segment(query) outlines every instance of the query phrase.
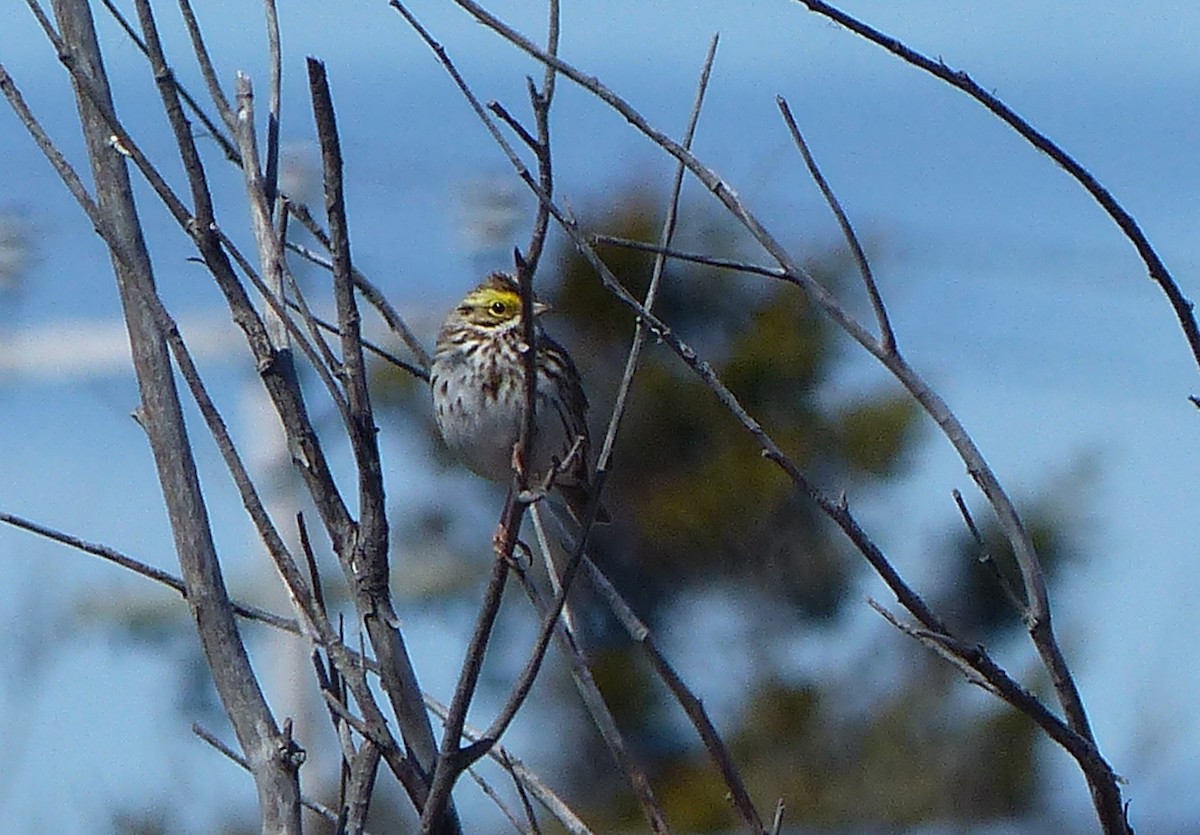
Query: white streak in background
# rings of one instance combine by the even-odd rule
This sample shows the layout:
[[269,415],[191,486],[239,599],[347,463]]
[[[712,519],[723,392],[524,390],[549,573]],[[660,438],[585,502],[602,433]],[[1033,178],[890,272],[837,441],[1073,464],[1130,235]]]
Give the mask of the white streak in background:
[[[62,320],[14,331],[0,330],[0,381],[13,377],[59,381],[125,373],[132,366],[127,333],[123,321]],[[212,319],[180,322],[180,329],[194,358],[199,359],[237,356],[244,351],[242,342],[231,338],[231,324]]]

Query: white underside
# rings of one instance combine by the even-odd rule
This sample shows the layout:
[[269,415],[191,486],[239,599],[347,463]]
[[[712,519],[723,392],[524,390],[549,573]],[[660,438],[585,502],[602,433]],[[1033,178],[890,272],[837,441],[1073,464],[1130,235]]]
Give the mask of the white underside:
[[[438,427],[448,447],[475,473],[492,481],[507,482],[513,474],[512,451],[519,436],[522,410],[520,396],[492,398],[479,386],[465,384],[466,366],[463,362],[443,361],[433,368],[435,413]],[[553,458],[562,457],[567,447],[566,430],[554,406],[550,381],[539,375],[537,415],[538,431],[531,463],[534,476],[540,479],[553,463]],[[450,397],[440,397],[441,381],[448,382],[447,390],[455,394]],[[501,405],[507,401],[515,404],[515,409]]]

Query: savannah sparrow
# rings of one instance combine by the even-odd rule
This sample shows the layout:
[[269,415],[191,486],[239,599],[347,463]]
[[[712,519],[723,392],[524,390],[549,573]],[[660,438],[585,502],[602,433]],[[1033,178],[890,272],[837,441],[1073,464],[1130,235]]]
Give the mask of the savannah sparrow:
[[[431,383],[438,427],[446,443],[472,471],[490,480],[505,483],[511,480],[513,448],[519,436],[524,410],[524,384],[522,352],[521,300],[517,281],[507,273],[496,272],[467,294],[445,320],[438,336],[431,368]],[[583,518],[591,482],[590,448],[586,415],[588,404],[576,367],[564,348],[544,333],[538,317],[550,308],[536,299],[533,304],[537,379],[535,416],[537,427],[533,454],[525,457],[532,485],[545,478],[550,469],[566,461],[566,469],[555,476],[554,486],[577,524]]]

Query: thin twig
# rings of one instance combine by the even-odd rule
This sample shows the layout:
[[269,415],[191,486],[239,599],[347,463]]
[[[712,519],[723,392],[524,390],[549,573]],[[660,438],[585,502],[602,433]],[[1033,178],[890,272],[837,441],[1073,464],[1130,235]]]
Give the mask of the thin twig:
[[[100,558],[172,589],[185,599],[187,595],[185,584],[181,578],[131,557],[118,550],[102,544],[87,541],[75,536],[11,513],[0,511],[0,522],[26,531],[77,550]],[[255,621],[295,634],[299,634],[299,626],[296,620],[279,615],[252,605],[231,601],[234,611],[238,616]]]
[[[341,368],[341,362],[334,354],[332,349],[321,331],[331,332],[340,336],[340,330],[335,326],[322,329],[320,323],[308,304],[306,296],[292,271],[283,260],[282,274],[286,284],[286,293],[281,291],[278,298],[284,299],[287,307],[300,313],[304,320],[312,342],[319,353],[324,366],[335,376]],[[286,198],[280,197],[283,204],[282,210],[278,212],[276,221],[279,227],[275,236],[280,253],[287,249],[286,223],[289,217]],[[350,422],[349,407],[340,389],[335,387],[331,393],[343,412],[343,421]]]
[[[544,68],[542,89],[538,91],[532,79],[528,79],[528,94],[533,112],[537,136],[533,149],[537,161],[539,182],[542,192],[553,195],[554,184],[549,117],[555,90],[556,72],[548,63]],[[525,256],[530,277],[535,273],[543,251],[549,227],[550,214],[540,202],[537,208],[534,225]],[[557,55],[560,35],[560,0],[548,0],[548,28],[545,52],[551,55]]]
[[1047,155],[1083,187],[1110,217],[1136,249],[1150,276],[1164,292],[1180,324],[1196,362],[1200,366],[1200,331],[1192,302],[1185,297],[1136,220],[1091,173],[1062,148],[963,71],[953,69],[940,60],[929,58],[879,30],[820,0],[796,0],[811,10],[831,20],[859,36],[887,50],[906,62],[934,76],[967,94],[1008,125],[1038,150]]
[[609,245],[656,254],[661,254],[669,258],[750,274],[759,275],[795,284],[796,280],[780,267],[767,267],[736,260],[696,253],[690,253],[653,243],[601,233],[589,233],[587,239],[591,245]]
[[640,619],[602,571],[589,559],[585,565],[591,581],[630,637],[648,659],[658,675],[684,711],[730,791],[729,797],[738,813],[751,832],[762,834],[763,830],[761,819],[732,756],[699,698],[689,688],[663,654],[647,625]]
[[[183,101],[204,127],[209,136],[219,145],[226,158],[240,167],[241,158],[234,144],[220,129],[178,79],[172,75],[172,79]],[[127,36],[148,59],[150,57],[145,43],[112,0],[102,0],[103,5],[112,17],[116,20]]]
[[[654,831],[667,831],[665,815],[655,794],[648,774],[633,754],[598,686],[588,664],[572,634],[560,623],[553,634],[570,663],[572,680],[597,732],[600,736],[620,771],[626,776]],[[548,607],[532,581],[523,573],[519,572],[518,576],[529,600],[540,617],[546,618]],[[592,562],[585,557],[584,565],[592,569]]]
[[274,349],[279,352],[288,350],[288,325],[286,321],[286,307],[281,303],[284,298],[284,275],[286,268],[284,253],[272,221],[273,200],[270,194],[273,187],[260,168],[256,134],[253,89],[250,78],[239,71],[236,77],[236,134],[243,161],[242,166],[251,221],[260,258],[261,276],[270,297],[280,301],[278,305],[269,305],[264,314],[265,324]]
[[468,767],[467,773],[485,795],[499,810],[517,832],[527,835],[532,831],[525,826],[500,795],[482,775],[473,767]]
[[510,127],[522,141],[526,145],[533,151],[538,147],[538,141],[500,102],[492,101],[488,103],[487,108]]
[[282,61],[279,23],[275,0],[263,0],[266,22],[270,74],[266,150],[266,163],[263,174],[263,182],[265,198],[269,206],[274,210],[278,191],[278,172],[280,137]]
[[[492,570],[476,622],[447,714],[441,748],[422,815],[420,832],[424,835],[435,831],[441,824],[452,788],[460,775],[473,761],[463,756],[459,741],[462,737],[468,708],[475,692],[488,642],[498,613],[508,572],[508,563],[502,554],[496,554],[493,560]],[[506,502],[506,519],[509,505],[524,508],[522,503],[514,501]],[[506,542],[509,555],[515,538],[515,532],[510,542]]]
[[820,169],[794,118],[785,97],[777,96],[776,103],[811,175],[835,217],[857,265],[880,329],[882,349],[890,354],[896,352],[896,339],[890,320],[866,255],[849,219]]
[[[639,318],[634,334],[600,453],[597,460],[597,470],[608,471],[616,436],[626,405],[647,333],[647,325]],[[683,148],[690,148],[696,131],[719,41],[718,35],[713,35],[705,58],[682,142]],[[680,162],[675,170],[665,218],[660,234],[659,246],[665,250],[670,247],[676,228],[680,196],[686,167]],[[661,251],[655,257],[651,279],[642,306],[647,312],[653,309],[667,258]]]
[[985,565],[1014,608],[1021,616],[1024,621],[1028,618],[1028,607],[1021,598],[1018,592],[1009,581],[1008,577],[1002,573],[994,557],[990,552],[959,490],[955,487],[952,491],[952,496],[961,515],[968,529],[978,548],[980,553],[978,561]]
[[[554,563],[552,555],[552,547],[542,519],[541,508],[538,504],[533,504],[528,511],[534,528],[535,538],[547,574],[550,581],[552,593],[557,594],[561,592],[561,584],[558,570]],[[573,608],[569,602],[563,606],[563,626],[574,645],[578,646],[578,635]]]
[[985,690],[998,697],[1003,698],[1001,692],[952,649],[956,643],[949,636],[929,630],[918,628],[903,622],[883,606],[872,598],[868,598],[867,603],[872,608],[897,630],[919,642],[929,650],[957,668],[969,682]]
[[511,779],[515,790],[521,803],[523,811],[528,822],[530,835],[542,835],[542,830],[538,821],[536,812],[533,806],[529,791],[506,759],[502,759],[500,764]]
[[[379,313],[393,332],[400,338],[418,360],[424,379],[428,380],[429,355],[403,319],[380,290],[355,268],[352,275],[356,288]],[[328,250],[330,246],[329,237],[312,216],[307,207],[301,203],[289,202],[288,209],[295,218]],[[309,258],[315,263],[331,270],[332,264]]]
[[[503,766],[564,828],[571,835],[592,835],[591,830],[545,782],[542,778],[530,771],[520,759],[515,757],[502,745],[498,743],[489,747],[486,755]],[[449,710],[447,706],[427,695],[425,699],[427,708],[444,723],[447,719]],[[462,739],[473,742],[483,738],[483,732],[468,723],[463,724]]]
[[217,109],[218,114],[231,133],[236,133],[236,120],[234,112],[220,85],[219,77],[214,67],[197,20],[189,0],[179,0],[179,4],[198,64],[212,100]]
[[[197,723],[193,723],[191,730],[198,737],[221,754],[247,772],[251,771],[250,766],[246,759],[235,751],[210,731]],[[319,802],[302,795],[301,800],[302,805],[328,821],[336,823],[338,819],[338,813]]]
[[775,811],[771,828],[770,835],[781,835],[782,827],[786,806],[783,797],[777,799]]

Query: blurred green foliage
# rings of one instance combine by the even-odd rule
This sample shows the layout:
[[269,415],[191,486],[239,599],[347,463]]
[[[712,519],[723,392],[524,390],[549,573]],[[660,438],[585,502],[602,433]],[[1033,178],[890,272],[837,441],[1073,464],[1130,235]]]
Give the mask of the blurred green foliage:
[[[662,602],[688,585],[729,580],[749,581],[805,619],[834,617],[859,565],[779,469],[761,457],[757,444],[691,371],[663,346],[650,344],[644,352],[620,435],[606,497],[617,518],[617,535],[599,539],[596,558],[620,577],[624,569],[651,620]],[[828,324],[794,285],[679,261],[669,261],[654,311],[713,364],[721,379],[798,465],[820,478],[831,476],[838,484],[878,482],[903,471],[908,450],[917,442],[917,412],[912,400],[889,393],[851,397],[837,395],[835,373],[842,358]],[[573,352],[597,404],[610,404],[634,328],[633,315],[602,288],[586,261],[572,249],[561,253],[551,281],[555,328],[570,333]],[[655,241],[662,222],[657,201],[634,191],[590,221],[590,230],[633,240]],[[746,256],[737,235],[708,218],[684,217],[677,247],[729,257]],[[644,298],[653,272],[654,255],[626,247],[601,246],[600,256],[630,292]],[[845,285],[836,257],[808,266],[830,287]]]
[[[812,827],[881,826],[891,829],[952,820],[964,824],[1015,815],[1031,806],[1037,781],[1033,726],[998,703],[970,716],[953,713],[952,689],[963,687],[960,675],[904,638],[889,636],[886,651],[903,655],[899,679],[879,688],[850,675],[832,683],[786,675],[769,660],[787,655],[780,643],[803,623],[821,629],[836,622],[865,564],[805,496],[800,495],[689,368],[651,338],[644,352],[618,440],[604,498],[614,522],[597,532],[590,553],[652,628],[690,591],[730,588],[760,615],[762,626],[745,652],[756,661],[736,726],[722,729],[762,813],[768,814],[777,798],[786,799],[788,823]],[[673,259],[667,263],[654,312],[708,360],[739,400],[802,469],[826,489],[872,491],[905,474],[920,449],[919,413],[911,399],[893,387],[850,394],[838,385],[844,345],[795,285]],[[664,717],[679,709],[617,625],[589,616],[585,641],[594,676],[678,831],[724,832],[737,825],[720,779],[693,733]],[[539,268],[538,292],[555,310],[546,327],[570,348],[592,398],[593,438],[601,438],[635,326],[632,314],[605,291],[589,266],[573,249],[562,249]],[[955,533],[936,557],[945,567],[939,588],[921,590],[972,640],[999,639],[1013,619],[996,577],[978,561],[980,549],[954,518]],[[592,727],[583,720],[564,743],[567,796],[597,831],[639,830],[644,824],[632,795]],[[634,188],[593,214],[583,225],[591,231],[652,243],[659,235],[662,201]],[[755,251],[722,219],[685,211],[675,248],[750,261]],[[1036,542],[1052,567],[1075,549],[1061,510],[1045,501],[1025,509]],[[642,298],[650,282],[654,256],[628,248],[603,245],[599,254],[629,291]],[[853,308],[861,288],[841,257],[833,254],[806,266]],[[422,389],[405,383],[398,402],[432,428]],[[985,521],[987,549],[1001,574],[1012,573],[1000,540]],[[713,669],[713,681],[690,682],[698,691],[731,686]]]

